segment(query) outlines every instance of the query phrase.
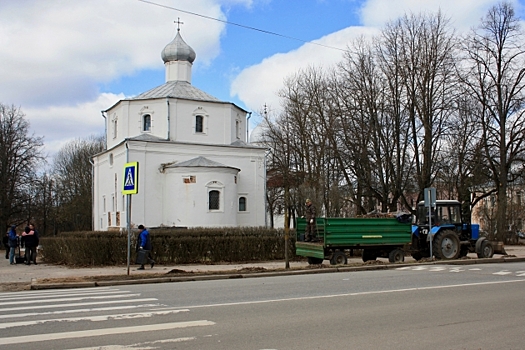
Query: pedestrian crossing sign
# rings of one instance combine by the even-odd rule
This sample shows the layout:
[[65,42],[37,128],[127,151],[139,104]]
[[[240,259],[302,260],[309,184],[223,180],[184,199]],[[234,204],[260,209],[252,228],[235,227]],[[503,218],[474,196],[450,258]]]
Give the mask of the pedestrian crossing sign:
[[122,194],[138,194],[138,162],[131,162],[125,164],[124,168],[123,185]]

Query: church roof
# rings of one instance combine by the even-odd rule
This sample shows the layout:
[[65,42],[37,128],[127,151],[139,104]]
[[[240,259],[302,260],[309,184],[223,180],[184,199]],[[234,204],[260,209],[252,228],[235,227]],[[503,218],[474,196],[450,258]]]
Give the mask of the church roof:
[[210,101],[217,102],[221,102],[220,100],[213,96],[193,86],[189,82],[183,81],[168,81],[168,82],[149,90],[134,97],[133,100],[143,99],[162,98],[178,98],[191,100]]
[[166,139],[161,138],[157,136],[149,134],[142,134],[129,138],[129,140],[140,141],[166,141]]
[[228,168],[235,169],[239,171],[240,171],[240,169],[222,164],[223,163],[216,162],[204,157],[200,156],[196,158],[195,158],[182,162],[173,164],[166,167],[166,168],[189,167],[195,167],[218,168]]

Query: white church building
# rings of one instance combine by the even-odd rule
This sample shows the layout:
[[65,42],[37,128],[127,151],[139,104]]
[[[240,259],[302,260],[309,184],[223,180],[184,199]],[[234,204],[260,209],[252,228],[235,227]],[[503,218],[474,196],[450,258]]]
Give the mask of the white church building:
[[187,45],[177,30],[176,38],[164,48],[161,56],[165,64],[166,82],[133,98],[121,100],[102,113],[106,122],[106,150],[93,157],[93,213],[95,230],[119,230],[127,227],[127,195],[123,194],[124,168],[127,163],[138,162],[138,193],[131,195],[131,228],[143,224],[147,227],[214,227],[265,226],[265,192],[266,176],[264,148],[247,143],[247,111],[229,102],[221,101],[191,85],[192,65],[196,55],[193,49]]

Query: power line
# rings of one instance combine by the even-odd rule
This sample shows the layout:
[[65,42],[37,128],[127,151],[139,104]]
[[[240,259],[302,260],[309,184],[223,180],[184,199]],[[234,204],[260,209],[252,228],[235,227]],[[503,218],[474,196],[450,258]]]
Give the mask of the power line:
[[304,40],[281,34],[261,29],[240,24],[223,20],[216,18],[188,11],[165,5],[160,4],[145,0],[138,0],[138,1],[149,4],[164,8],[182,12],[188,14],[220,22],[227,24],[234,25],[243,28],[260,32],[267,34],[281,37],[302,42],[308,44],[310,44],[341,51],[346,51],[346,50],[339,48],[309,41]]

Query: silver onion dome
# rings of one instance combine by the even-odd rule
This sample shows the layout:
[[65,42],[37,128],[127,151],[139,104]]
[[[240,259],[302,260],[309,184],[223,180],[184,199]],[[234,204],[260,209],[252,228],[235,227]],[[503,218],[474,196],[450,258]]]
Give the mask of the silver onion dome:
[[172,42],[169,43],[163,50],[161,56],[164,62],[164,63],[172,61],[187,61],[191,63],[195,60],[196,56],[195,52],[182,38],[179,29],[176,35]]

